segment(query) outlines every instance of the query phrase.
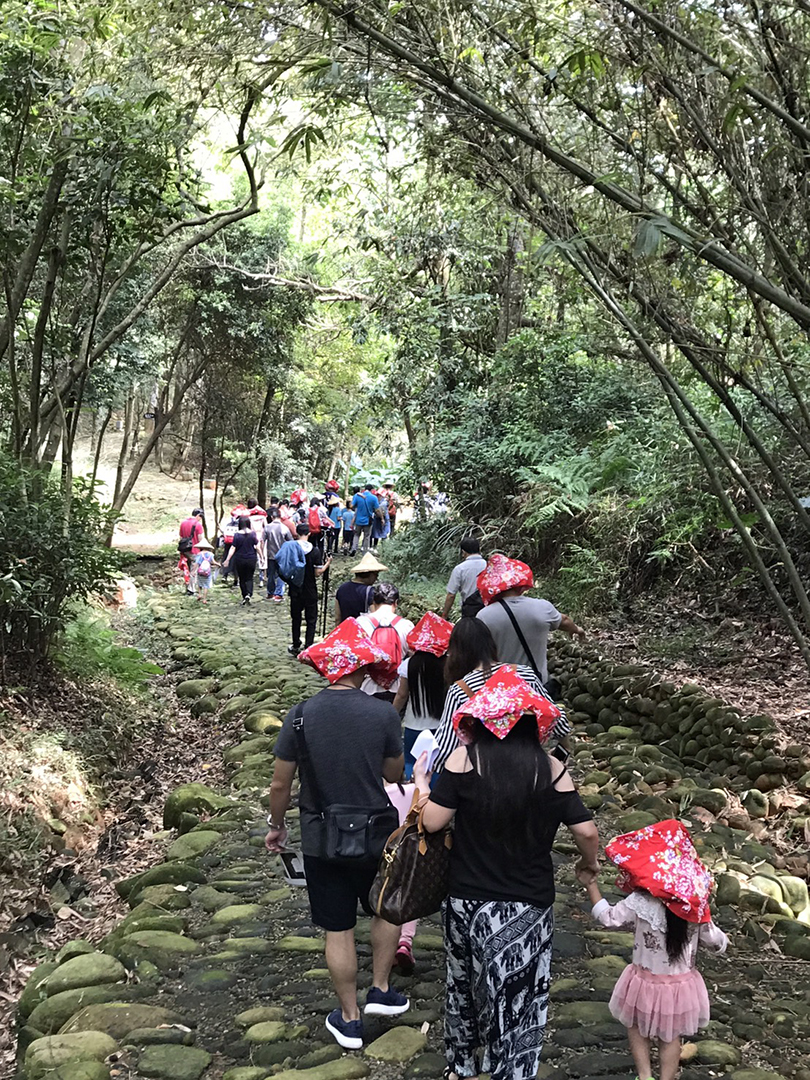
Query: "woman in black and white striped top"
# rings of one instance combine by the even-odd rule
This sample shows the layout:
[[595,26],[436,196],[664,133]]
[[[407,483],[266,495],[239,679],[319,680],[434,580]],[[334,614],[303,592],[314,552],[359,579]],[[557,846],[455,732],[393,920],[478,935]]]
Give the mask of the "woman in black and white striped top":
[[[451,636],[445,663],[445,678],[449,685],[439,728],[436,732],[439,749],[433,771],[442,769],[448,757],[459,745],[452,723],[452,717],[470,696],[480,690],[492,673],[502,666],[498,661],[494,639],[487,626],[480,620],[473,618],[462,618],[456,625]],[[516,672],[536,692],[549,697],[535,673],[529,666],[517,665]],[[560,705],[561,714],[552,731],[551,740],[557,742],[569,734],[571,727],[564,710]]]

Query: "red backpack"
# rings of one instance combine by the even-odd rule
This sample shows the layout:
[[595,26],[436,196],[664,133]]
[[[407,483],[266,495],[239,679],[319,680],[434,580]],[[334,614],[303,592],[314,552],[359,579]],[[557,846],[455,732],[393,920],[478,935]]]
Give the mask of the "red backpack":
[[310,534],[312,535],[321,533],[322,529],[321,519],[318,507],[313,507],[309,509],[308,516],[308,522],[310,529]]
[[373,627],[371,640],[391,658],[390,663],[374,665],[374,681],[388,690],[398,678],[398,670],[403,658],[403,648],[401,639],[395,628],[402,617],[396,615],[389,625],[383,625],[371,615],[367,616]]

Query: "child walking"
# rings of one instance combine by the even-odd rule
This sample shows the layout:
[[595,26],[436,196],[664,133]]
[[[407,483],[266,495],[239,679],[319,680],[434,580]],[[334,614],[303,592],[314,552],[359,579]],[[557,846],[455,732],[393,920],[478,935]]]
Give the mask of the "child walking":
[[610,1001],[610,1011],[628,1030],[628,1037],[639,1080],[652,1080],[651,1046],[654,1039],[658,1043],[660,1080],[675,1080],[679,1067],[682,1035],[692,1035],[709,1022],[710,1010],[706,984],[694,965],[699,944],[722,954],[728,946],[728,937],[712,923],[708,901],[713,879],[698,857],[687,830],[678,820],[670,819],[618,837],[607,845],[606,854],[621,870],[616,884],[630,895],[612,907],[602,896],[592,872],[582,870],[577,877],[587,888],[594,919],[607,928],[633,925],[635,936],[632,961],[619,978]]
[[207,605],[213,579],[213,568],[221,566],[214,558],[214,549],[208,541],[203,540],[197,545],[198,553],[194,558],[196,569],[197,599]]

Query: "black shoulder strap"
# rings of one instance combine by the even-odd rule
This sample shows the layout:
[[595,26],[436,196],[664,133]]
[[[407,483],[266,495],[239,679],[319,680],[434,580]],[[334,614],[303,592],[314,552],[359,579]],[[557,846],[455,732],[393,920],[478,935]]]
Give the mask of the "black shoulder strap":
[[311,790],[311,794],[316,804],[316,809],[322,816],[324,804],[314,769],[310,760],[304,730],[304,704],[302,701],[296,708],[292,724],[293,730],[295,734],[298,752],[298,760],[299,770],[303,774],[306,766],[307,776]]
[[513,612],[508,604],[503,598],[499,598],[498,602],[502,607],[508,616],[520,643],[529,661],[530,665],[542,687],[543,681],[541,673],[535,661],[526,639]]

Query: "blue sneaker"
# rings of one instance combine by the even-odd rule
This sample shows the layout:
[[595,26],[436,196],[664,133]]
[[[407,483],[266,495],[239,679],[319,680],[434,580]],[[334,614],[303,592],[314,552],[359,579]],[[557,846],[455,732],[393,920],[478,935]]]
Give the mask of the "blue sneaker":
[[364,1010],[365,1014],[374,1015],[393,1016],[405,1013],[409,1008],[409,1001],[407,997],[389,986],[387,992],[375,987],[369,989]]
[[325,1021],[325,1026],[339,1044],[346,1049],[356,1050],[363,1048],[363,1027],[362,1020],[348,1021],[343,1019],[341,1009],[337,1008],[328,1015]]

